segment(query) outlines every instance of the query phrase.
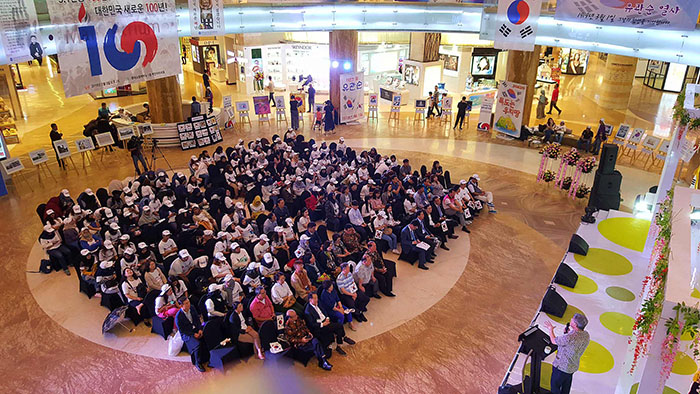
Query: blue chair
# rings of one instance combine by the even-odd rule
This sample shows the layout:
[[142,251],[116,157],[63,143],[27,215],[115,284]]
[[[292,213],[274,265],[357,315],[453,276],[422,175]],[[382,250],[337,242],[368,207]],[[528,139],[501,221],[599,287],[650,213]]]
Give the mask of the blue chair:
[[203,328],[203,340],[205,345],[209,351],[210,357],[209,362],[209,366],[224,372],[224,365],[241,357],[240,356],[236,348],[232,343],[222,346],[221,343],[226,337],[223,327],[223,319],[219,318],[214,318],[206,322]]
[[169,336],[173,331],[174,327],[174,319],[170,317],[163,319],[157,315],[157,311],[155,309],[155,300],[159,294],[159,292],[154,290],[147,294],[144,300],[144,303],[151,317],[151,332],[160,335],[165,340],[167,340]]

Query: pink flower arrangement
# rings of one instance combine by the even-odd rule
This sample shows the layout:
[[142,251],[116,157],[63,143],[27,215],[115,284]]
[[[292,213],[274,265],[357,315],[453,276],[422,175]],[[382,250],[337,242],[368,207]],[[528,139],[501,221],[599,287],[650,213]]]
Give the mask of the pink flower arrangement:
[[548,157],[552,159],[558,159],[561,153],[561,145],[557,143],[548,143],[540,150],[540,154],[546,155]]
[[582,173],[590,173],[596,165],[596,159],[594,156],[590,156],[579,160],[576,164],[580,169],[581,169]]
[[571,150],[564,154],[563,153],[562,159],[567,165],[572,166],[576,166],[581,156],[577,150],[576,148],[571,148]]

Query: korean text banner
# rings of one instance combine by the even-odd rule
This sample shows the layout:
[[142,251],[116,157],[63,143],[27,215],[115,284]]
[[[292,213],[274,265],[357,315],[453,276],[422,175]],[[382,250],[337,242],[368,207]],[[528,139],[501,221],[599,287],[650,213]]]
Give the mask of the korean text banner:
[[343,123],[360,120],[364,117],[364,73],[349,73],[340,75],[340,84],[341,88],[340,99],[340,122]]
[[515,138],[520,137],[520,131],[522,123],[524,102],[525,100],[527,86],[507,81],[501,81],[499,85],[496,100],[496,109],[494,117],[494,124],[493,129],[497,131],[508,135]]
[[0,37],[9,63],[14,63],[36,59],[41,64],[43,56],[43,51],[35,7],[33,0],[0,0]]
[[58,0],[47,0],[51,21],[55,28],[55,36],[65,93],[67,97],[101,90],[106,88],[125,85],[179,74],[181,69],[177,29],[177,19],[174,0],[164,0],[157,2],[142,0],[104,0],[97,2]]
[[682,30],[694,30],[700,10],[700,1],[696,0],[589,0],[582,1],[577,0],[557,0],[555,19],[579,22],[612,25],[639,28],[648,28]]
[[541,9],[541,0],[499,0],[498,5],[498,12],[496,16],[497,26],[494,42],[494,47],[500,49],[511,49],[527,51],[533,51],[534,47],[538,21]]
[[209,36],[225,34],[223,0],[188,0],[190,23],[192,36]]

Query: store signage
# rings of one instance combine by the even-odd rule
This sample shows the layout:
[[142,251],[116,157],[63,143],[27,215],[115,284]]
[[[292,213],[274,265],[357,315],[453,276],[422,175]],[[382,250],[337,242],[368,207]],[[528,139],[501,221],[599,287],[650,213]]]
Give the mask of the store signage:
[[499,0],[498,5],[498,12],[496,16],[497,25],[494,42],[494,47],[500,49],[511,49],[527,51],[533,51],[541,7],[541,0]]
[[500,81],[496,98],[496,108],[493,129],[500,132],[515,138],[520,137],[520,129],[522,124],[523,110],[527,86],[507,81]]
[[340,122],[345,123],[359,120],[364,117],[364,73],[360,72],[358,73],[349,73],[340,75],[340,84],[341,88],[340,97]]
[[0,18],[0,37],[2,45],[9,63],[15,63],[37,59],[40,63],[43,56],[43,51],[36,12],[33,0],[0,0]]
[[58,0],[46,0],[53,26],[65,94],[68,97],[100,90],[179,74],[181,70],[177,29],[177,19],[174,0],[165,0],[157,3],[140,0],[105,0],[86,6],[86,2]]
[[557,0],[555,19],[577,22],[640,28],[683,30],[691,31],[695,29],[700,8],[700,1],[676,0],[630,0],[622,1],[600,0],[586,0],[585,2],[577,0]]
[[225,34],[224,12],[223,7],[223,0],[189,0],[188,3],[191,31],[192,36],[210,36],[214,35]]
[[493,108],[494,98],[492,95],[486,95],[483,99],[480,108],[479,121],[478,119],[477,129],[480,131],[489,131],[491,128],[491,117]]

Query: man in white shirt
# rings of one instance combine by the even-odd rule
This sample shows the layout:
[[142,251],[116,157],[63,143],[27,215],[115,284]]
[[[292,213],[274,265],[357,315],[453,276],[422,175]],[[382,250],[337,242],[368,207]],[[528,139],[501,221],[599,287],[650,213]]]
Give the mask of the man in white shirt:
[[336,149],[338,152],[342,152],[344,155],[347,148],[347,146],[345,143],[344,137],[340,137]]
[[470,193],[477,199],[484,202],[488,205],[490,213],[496,213],[495,206],[493,203],[493,197],[492,193],[487,191],[483,191],[478,185],[480,178],[478,174],[473,174],[470,178],[467,185]]
[[178,252],[178,258],[175,259],[171,265],[168,274],[170,276],[176,276],[188,283],[189,282],[187,277],[192,271],[195,267],[194,261],[189,253],[186,249],[184,249]]
[[248,265],[251,261],[248,252],[244,249],[236,242],[231,245],[231,252],[230,259],[232,267],[235,272],[239,273],[247,269]]
[[285,312],[290,309],[294,309],[298,314],[303,314],[304,306],[298,302],[295,296],[292,292],[283,273],[277,272],[274,276],[274,280],[275,282],[271,290],[271,297],[275,311],[278,312]]
[[359,202],[355,200],[351,202],[351,207],[348,211],[348,217],[350,222],[358,233],[362,241],[366,240],[368,236],[366,228],[367,228],[367,224],[365,222],[360,210],[359,209]]
[[367,296],[379,299],[382,297],[378,294],[379,290],[378,282],[374,275],[374,266],[371,260],[365,257],[363,257],[359,264],[356,265],[354,271],[354,275],[353,275],[360,290],[364,292]]
[[176,243],[170,237],[172,233],[168,230],[164,230],[162,233],[162,239],[158,245],[159,252],[164,260],[173,259],[177,256],[178,249]]
[[208,289],[209,293],[204,297],[207,297],[205,304],[209,318],[224,317],[226,316],[226,304],[222,296],[221,291],[222,285],[210,284]]
[[240,279],[237,278],[230,274],[227,274],[223,282],[223,286],[221,290],[223,294],[224,299],[229,307],[233,306],[234,302],[239,302],[244,298],[244,293],[240,283]]
[[266,234],[262,234],[259,239],[259,242],[254,246],[253,250],[256,261],[261,261],[264,254],[270,251],[270,247],[269,240],[268,236]]

